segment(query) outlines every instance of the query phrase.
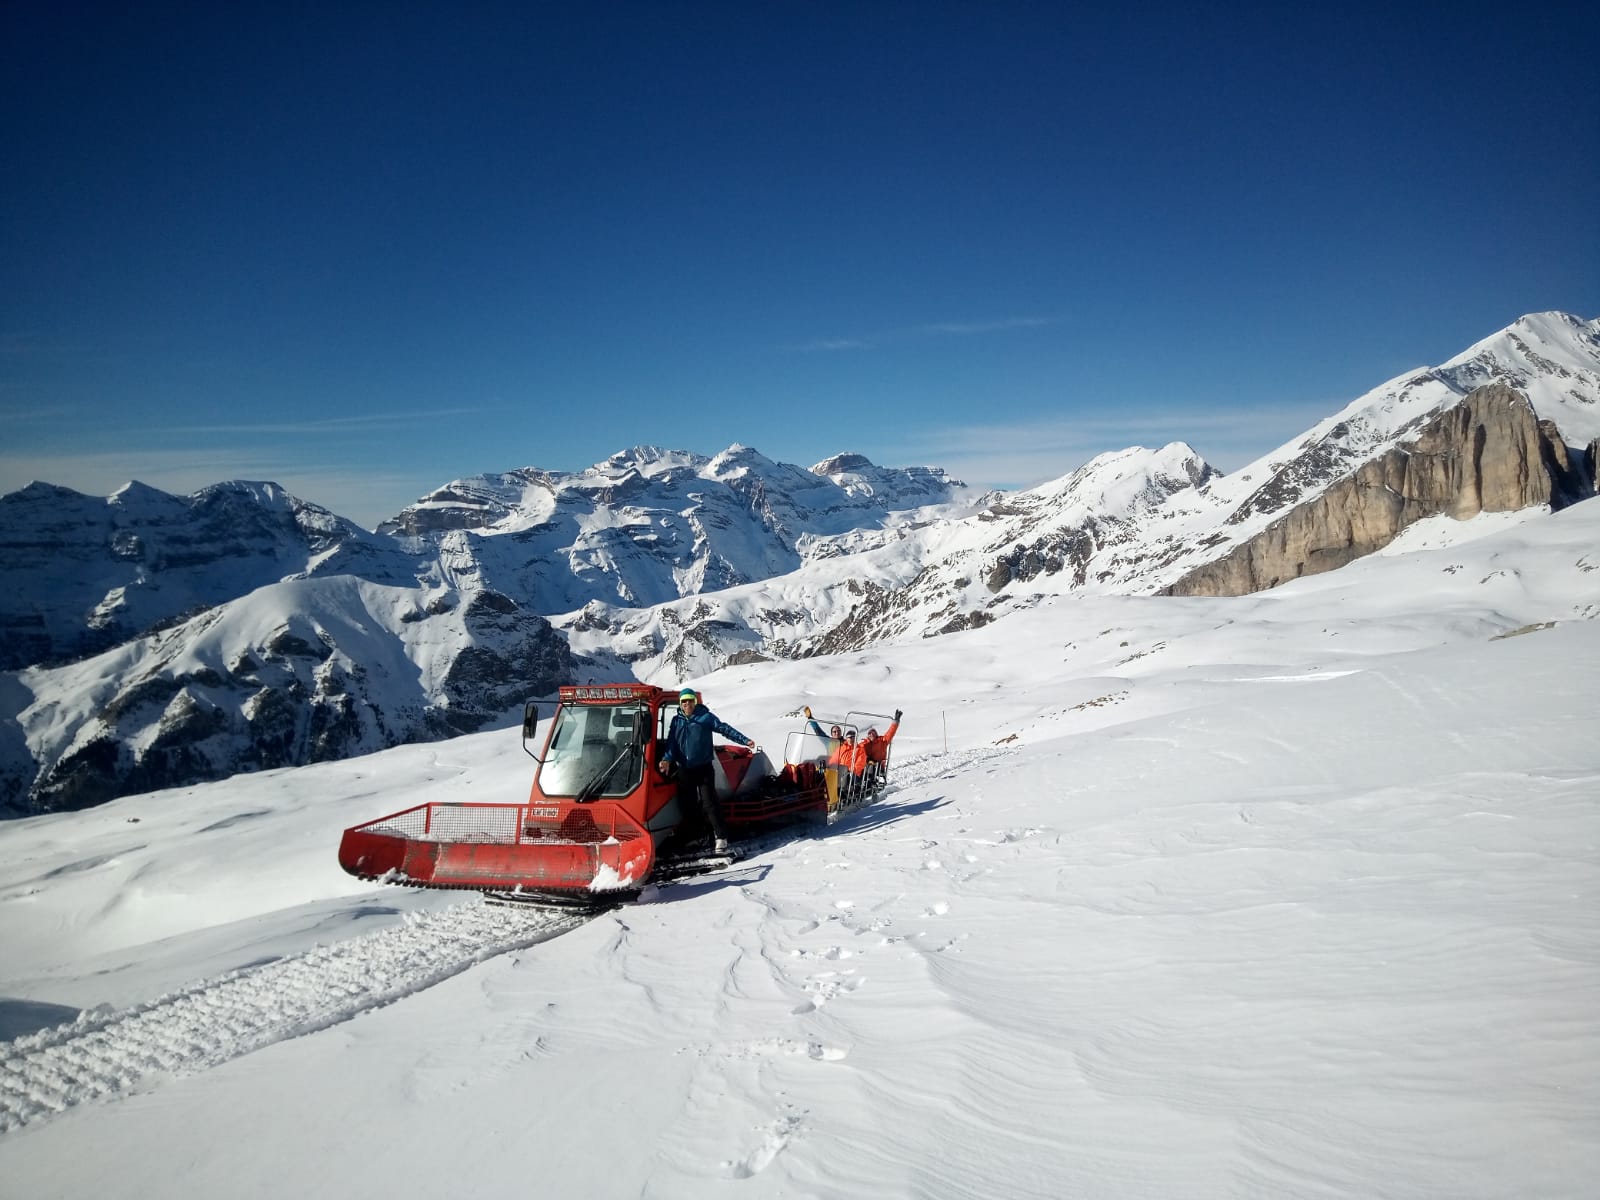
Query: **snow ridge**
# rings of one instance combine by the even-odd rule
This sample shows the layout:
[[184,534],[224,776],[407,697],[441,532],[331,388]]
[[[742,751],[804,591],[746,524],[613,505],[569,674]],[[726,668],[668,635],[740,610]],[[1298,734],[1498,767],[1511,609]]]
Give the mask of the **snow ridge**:
[[159,1080],[198,1073],[271,1044],[315,1032],[438,983],[492,957],[549,940],[582,924],[590,914],[537,908],[504,908],[479,902],[408,918],[404,924],[226,975],[122,1011],[89,1013],[72,1022],[0,1045],[0,1134],[54,1115],[85,1101],[111,1099],[155,1085]]

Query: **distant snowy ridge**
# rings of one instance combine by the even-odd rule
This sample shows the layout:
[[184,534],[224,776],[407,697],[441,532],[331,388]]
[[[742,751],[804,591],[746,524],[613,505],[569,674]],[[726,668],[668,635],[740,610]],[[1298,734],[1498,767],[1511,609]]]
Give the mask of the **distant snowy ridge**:
[[[188,555],[150,550],[160,540],[101,517],[68,521],[54,534],[73,544],[61,559],[78,590],[75,611],[161,614],[167,625],[85,660],[0,677],[0,809],[79,807],[119,795],[237,771],[329,759],[485,727],[563,681],[630,677],[672,685],[736,662],[821,655],[978,628],[1060,593],[1237,594],[1352,562],[1427,515],[1562,506],[1593,495],[1600,436],[1600,323],[1549,312],[1524,318],[1444,364],[1396,377],[1237,473],[1222,476],[1184,442],[1105,453],[1062,478],[1020,493],[977,496],[936,468],[880,468],[857,454],[839,454],[808,469],[776,462],[738,443],[711,457],[641,445],[574,474],[530,469],[453,481],[370,534],[262,485],[228,485],[218,494],[238,500],[257,488],[273,534],[242,542],[266,583],[232,569],[226,528],[207,540],[182,532],[186,501],[141,494],[165,540],[205,549]],[[50,491],[38,485],[0,501],[35,522],[9,522],[0,557],[20,563],[19,586],[0,605],[0,631],[73,630],[73,610],[50,599]],[[241,592],[187,616],[192,595],[222,593],[237,578]],[[109,504],[66,493],[70,512]]]
[[[134,484],[105,501],[38,484],[0,500],[6,520],[0,555],[16,585],[0,601],[0,639],[17,662],[77,658],[0,675],[0,809],[78,808],[123,794],[252,770],[346,757],[410,741],[438,739],[505,719],[528,698],[612,664],[577,664],[543,615],[640,595],[673,600],[792,570],[807,558],[843,554],[838,542],[885,536],[935,514],[971,511],[965,487],[935,468],[878,468],[859,455],[840,455],[812,471],[774,461],[736,444],[713,458],[652,447],[633,448],[573,476],[532,470],[452,484],[406,516],[414,532],[370,534],[271,485],[226,484],[180,499]],[[104,643],[112,646],[86,659],[77,653]],[[115,626],[93,615],[119,613]]]

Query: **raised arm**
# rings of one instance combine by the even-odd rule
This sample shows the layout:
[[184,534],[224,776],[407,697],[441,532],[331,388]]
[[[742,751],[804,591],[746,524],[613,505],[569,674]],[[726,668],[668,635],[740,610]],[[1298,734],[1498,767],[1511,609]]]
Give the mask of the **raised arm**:
[[803,710],[806,718],[809,730],[822,739],[827,740],[828,736],[817,721],[812,716],[811,709],[807,705]]

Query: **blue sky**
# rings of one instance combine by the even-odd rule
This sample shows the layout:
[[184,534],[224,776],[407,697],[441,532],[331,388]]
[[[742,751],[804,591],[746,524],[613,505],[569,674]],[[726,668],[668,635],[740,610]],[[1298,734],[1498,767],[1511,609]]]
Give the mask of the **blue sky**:
[[1593,5],[1094,5],[1005,3],[91,4],[10,0],[0,13],[0,492],[39,478],[102,494],[131,478],[181,492],[224,478],[267,479],[369,525],[452,477],[524,466],[577,470],[634,443],[713,453],[736,440],[799,464],[849,449],[891,466],[934,462],[980,485],[1022,486],[1063,474],[1100,451],[1183,438],[1224,470],[1243,465],[1394,374],[1447,358],[1531,310],[1600,315],[1600,121],[1593,74],[1600,27]]

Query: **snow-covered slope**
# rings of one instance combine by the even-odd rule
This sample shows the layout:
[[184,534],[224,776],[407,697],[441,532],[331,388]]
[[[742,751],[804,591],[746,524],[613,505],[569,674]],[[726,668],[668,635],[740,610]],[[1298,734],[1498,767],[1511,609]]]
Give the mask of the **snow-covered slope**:
[[524,923],[455,895],[370,886],[338,873],[333,854],[341,827],[424,800],[521,797],[529,768],[509,730],[146,796],[0,827],[0,1038],[0,1175],[18,1195],[337,1194],[353,1200],[417,1191],[629,1197],[783,1196],[1587,1197],[1600,1166],[1600,1031],[1590,1015],[1600,982],[1600,756],[1582,664],[1600,660],[1600,506],[1584,504],[1550,515],[1425,521],[1389,550],[1337,571],[1239,599],[1057,595],[955,636],[797,662],[739,664],[697,681],[718,712],[769,745],[794,726],[796,706],[905,708],[893,791],[846,823],[766,847],[731,871],[671,887],[564,932],[536,913]]

